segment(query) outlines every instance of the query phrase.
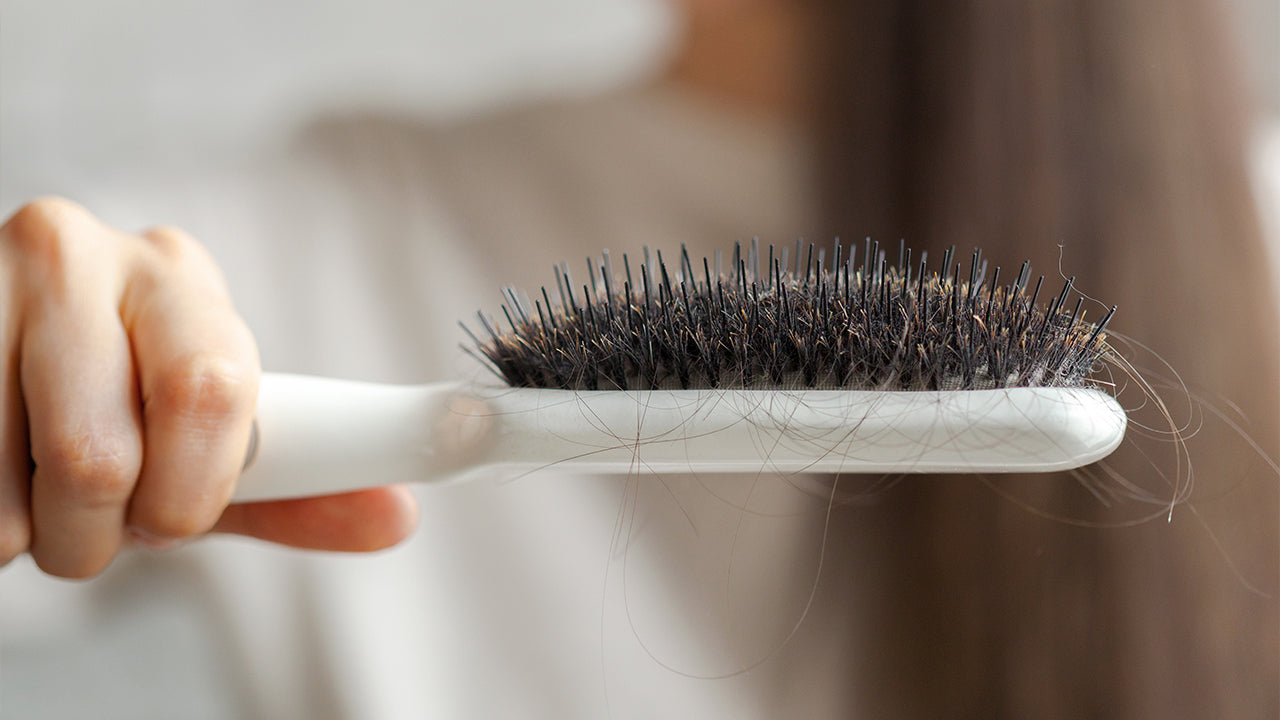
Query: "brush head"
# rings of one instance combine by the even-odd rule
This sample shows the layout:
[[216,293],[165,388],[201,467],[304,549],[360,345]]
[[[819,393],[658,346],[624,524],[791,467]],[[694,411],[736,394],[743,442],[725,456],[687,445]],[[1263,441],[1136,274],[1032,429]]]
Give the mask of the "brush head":
[[695,264],[682,248],[677,267],[669,267],[659,252],[655,263],[646,251],[634,274],[631,260],[623,255],[624,273],[616,277],[609,254],[587,263],[590,282],[576,291],[567,265],[555,267],[557,304],[545,287],[534,301],[512,287],[504,290],[505,331],[481,311],[484,340],[465,327],[475,344],[474,352],[510,386],[581,390],[718,389],[968,390],[1019,387],[1076,387],[1084,384],[1108,349],[1104,329],[1115,310],[1113,306],[1097,324],[1084,321],[1083,296],[1070,303],[1074,277],[1041,305],[1042,275],[1029,292],[1030,269],[1024,262],[1015,280],[1001,286],[999,266],[987,281],[987,263],[976,250],[966,273],[949,249],[935,271],[924,253],[914,265],[909,250],[900,244],[897,264],[891,264],[877,242],[843,248],[837,239],[829,261],[826,250],[797,242],[794,257],[769,245],[766,260],[757,242],[735,245],[728,269],[720,253]]

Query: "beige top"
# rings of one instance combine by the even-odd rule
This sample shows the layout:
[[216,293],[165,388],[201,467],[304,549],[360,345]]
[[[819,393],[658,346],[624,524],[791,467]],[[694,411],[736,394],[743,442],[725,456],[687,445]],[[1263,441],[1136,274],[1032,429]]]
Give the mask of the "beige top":
[[[7,573],[6,584],[31,588],[22,600],[0,599],[5,636],[31,656],[8,699],[13,706],[77,679],[101,690],[90,706],[180,712],[185,717],[339,718],[510,717],[587,718],[843,717],[848,617],[807,609],[821,560],[827,497],[776,478],[572,478],[546,473],[510,482],[421,489],[422,526],[408,544],[373,557],[303,554],[238,539],[216,539],[163,555],[134,553],[87,586],[55,583],[22,566]],[[456,346],[465,338],[455,323],[482,308],[496,312],[504,283],[533,288],[551,280],[551,264],[565,260],[574,271],[601,249],[638,253],[643,245],[702,253],[752,237],[786,244],[809,232],[804,144],[782,128],[748,121],[668,88],[520,109],[447,127],[371,117],[328,121],[310,128],[287,150],[249,170],[183,183],[157,177],[90,208],[125,228],[161,222],[184,226],[211,247],[259,341],[266,368],[400,382],[437,381],[476,372]],[[110,657],[130,695],[110,696],[95,658]]]

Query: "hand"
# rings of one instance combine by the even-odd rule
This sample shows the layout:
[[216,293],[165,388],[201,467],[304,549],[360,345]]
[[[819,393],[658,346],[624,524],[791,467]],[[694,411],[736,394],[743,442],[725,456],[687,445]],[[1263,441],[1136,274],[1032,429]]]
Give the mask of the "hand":
[[243,463],[255,409],[259,366],[255,341],[234,309],[221,274],[206,251],[179,229],[157,228],[135,237],[109,228],[73,202],[47,198],[26,205],[0,229],[0,566],[26,551],[48,574],[79,579],[100,573],[130,538],[155,546],[216,531],[242,534],[298,547],[360,551],[386,548],[410,534],[417,515],[412,497],[404,488],[384,488],[332,497],[227,506]]

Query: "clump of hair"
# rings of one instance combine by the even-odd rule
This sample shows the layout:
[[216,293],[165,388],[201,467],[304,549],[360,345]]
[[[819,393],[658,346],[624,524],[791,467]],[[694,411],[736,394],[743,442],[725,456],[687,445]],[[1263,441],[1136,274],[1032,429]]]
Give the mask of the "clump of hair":
[[900,244],[897,264],[890,264],[878,243],[867,242],[859,264],[856,244],[845,250],[837,239],[830,263],[825,250],[797,243],[793,258],[769,245],[766,262],[755,240],[746,250],[738,243],[726,273],[720,251],[695,266],[683,247],[674,273],[659,254],[653,263],[647,248],[637,274],[624,254],[622,278],[615,277],[608,250],[599,261],[587,260],[590,282],[576,293],[567,264],[555,268],[558,304],[544,287],[535,301],[513,288],[504,289],[505,332],[481,311],[478,315],[487,339],[481,340],[464,326],[479,355],[510,386],[580,390],[626,390],[692,388],[761,389],[959,390],[1042,386],[1065,387],[1083,385],[1108,350],[1104,329],[1116,307],[1095,324],[1084,321],[1083,296],[1068,310],[1074,277],[1043,307],[1037,304],[1045,277],[1028,293],[1030,266],[1025,261],[1015,280],[1001,286],[999,266],[986,281],[988,263],[976,249],[966,274],[950,248],[937,271],[931,271],[925,253],[914,267],[910,250]]

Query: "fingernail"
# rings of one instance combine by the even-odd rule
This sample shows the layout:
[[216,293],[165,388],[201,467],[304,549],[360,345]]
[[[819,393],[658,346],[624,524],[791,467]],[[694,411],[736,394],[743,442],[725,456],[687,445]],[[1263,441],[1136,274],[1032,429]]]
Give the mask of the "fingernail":
[[180,541],[174,538],[167,538],[155,535],[139,528],[129,527],[128,531],[134,543],[155,551],[161,551],[170,549],[176,546]]

